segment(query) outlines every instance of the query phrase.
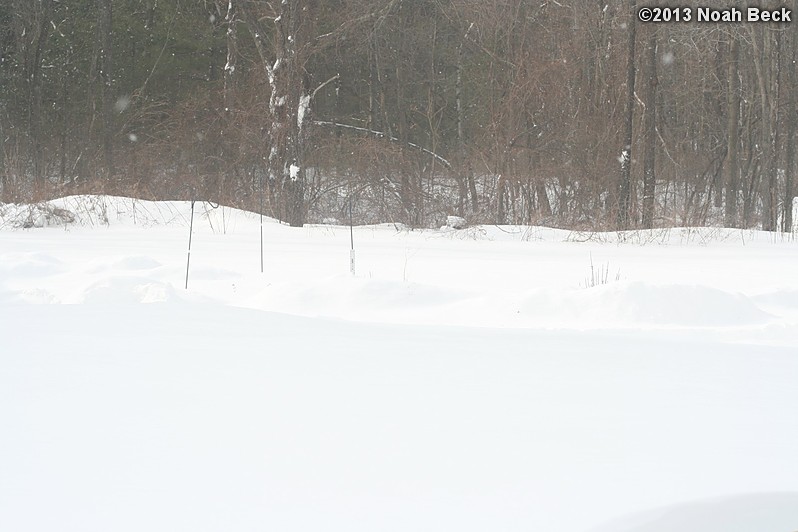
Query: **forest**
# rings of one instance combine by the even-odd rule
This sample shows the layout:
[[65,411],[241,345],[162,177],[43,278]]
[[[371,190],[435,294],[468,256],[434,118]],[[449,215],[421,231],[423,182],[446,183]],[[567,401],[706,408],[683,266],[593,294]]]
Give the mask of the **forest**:
[[[352,217],[356,223],[394,222],[413,227],[438,227],[452,214],[475,224],[528,224],[584,230],[607,230],[704,225],[792,231],[794,224],[798,22],[641,22],[639,8],[661,4],[629,0],[1,0],[0,5],[0,202],[33,202],[75,194],[109,194],[146,199],[198,199],[260,212],[294,226]],[[728,7],[724,1],[679,3],[683,8]],[[771,9],[795,9],[797,0],[761,3]]]

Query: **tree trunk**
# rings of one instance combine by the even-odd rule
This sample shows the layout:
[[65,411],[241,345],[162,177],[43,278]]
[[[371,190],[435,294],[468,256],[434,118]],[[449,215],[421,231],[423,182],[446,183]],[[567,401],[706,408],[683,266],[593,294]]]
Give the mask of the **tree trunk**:
[[773,231],[775,227],[775,176],[777,171],[776,162],[777,153],[775,148],[776,134],[775,122],[777,115],[778,83],[774,79],[771,70],[772,66],[778,67],[778,48],[775,52],[776,56],[774,65],[770,63],[773,53],[770,33],[766,28],[762,28],[762,46],[758,45],[757,28],[751,30],[751,40],[753,47],[754,64],[758,88],[762,127],[760,131],[759,147],[762,160],[760,167],[761,183],[761,194],[763,207],[762,218],[762,229],[766,231]]
[[769,230],[776,231],[777,229],[779,190],[778,184],[779,162],[779,152],[781,127],[779,127],[780,118],[781,82],[782,67],[781,63],[782,55],[782,39],[783,31],[776,32],[775,72],[772,76],[773,90],[770,109],[770,120],[772,121],[770,142],[769,147],[770,155],[768,169],[768,176],[767,195],[769,199],[767,213]]
[[[270,184],[279,191],[278,217],[292,226],[302,226],[306,219],[304,152],[307,128],[311,123],[309,114],[311,96],[308,92],[303,62],[297,50],[305,43],[305,36],[301,34],[308,7],[302,0],[283,0],[280,5],[278,16],[273,19],[274,31],[271,41],[267,40],[257,18],[245,3],[238,6],[246,20],[255,43],[270,86],[269,113],[271,122],[267,134],[269,154],[267,160],[267,170]],[[274,60],[269,57],[266,47],[270,42],[273,48]]]
[[[722,211],[723,203],[723,168],[724,162],[722,158],[714,171],[713,180],[713,200],[715,208]],[[714,67],[712,76],[720,83],[725,79],[725,62],[726,56],[724,47],[719,41],[715,48]],[[713,84],[707,89],[712,93],[711,102],[711,113],[718,118],[723,117],[723,94],[712,88]]]
[[224,69],[224,97],[225,115],[229,117],[233,116],[235,108],[235,77],[238,52],[236,6],[233,0],[228,0],[227,5],[225,20],[227,26],[226,35],[226,44],[227,48],[226,61]]
[[497,187],[497,225],[503,225],[507,223],[506,208],[507,182],[505,175],[502,173],[498,176]]
[[456,79],[455,95],[456,107],[457,141],[458,151],[460,196],[459,205],[465,204],[470,195],[470,209],[475,214],[479,208],[475,181],[472,168],[466,152],[465,119],[465,107],[463,103],[464,57],[464,44],[474,26],[473,22],[466,31],[457,48]]
[[6,145],[5,118],[4,113],[0,112],[0,202],[9,201],[9,181],[8,174],[9,170],[6,166]]
[[68,93],[67,76],[63,76],[61,85],[60,118],[60,131],[59,176],[59,181],[61,185],[67,182],[67,153],[68,131],[67,109],[68,97]]
[[739,183],[739,160],[738,149],[739,143],[740,91],[739,75],[738,71],[740,48],[738,37],[732,33],[728,66],[727,119],[726,137],[727,144],[726,167],[726,188],[725,223],[727,227],[738,227],[738,211],[737,207]]
[[655,196],[655,166],[656,140],[657,82],[657,49],[656,26],[651,25],[649,39],[647,45],[647,72],[645,100],[644,130],[645,138],[643,189],[643,213],[642,222],[644,228],[649,229],[653,227]]
[[460,173],[457,177],[458,188],[459,192],[458,201],[458,216],[464,216],[464,205],[467,201],[468,191],[466,184],[467,177],[464,174],[465,147],[464,128],[464,110],[462,101],[463,85],[463,49],[464,41],[468,34],[468,30],[457,48],[456,76],[455,83],[455,93],[456,115],[457,139],[458,169]]
[[635,36],[636,0],[629,0],[628,23],[627,90],[625,116],[624,145],[619,159],[621,164],[621,172],[618,190],[617,223],[619,229],[626,229],[630,226],[631,204],[631,174],[633,131],[636,67],[635,69]]
[[[794,186],[796,169],[795,160],[795,144],[798,140],[796,133],[798,126],[796,118],[796,84],[798,80],[796,73],[798,57],[798,24],[792,24],[789,33],[789,51],[787,55],[789,59],[788,76],[790,87],[787,106],[787,126],[785,184],[785,195],[783,209],[783,231],[790,233],[793,229],[793,205],[795,194]],[[798,9],[798,0],[793,0],[793,13]]]
[[[781,80],[782,30],[775,33],[775,50],[766,55],[772,59],[769,83],[770,92],[767,123],[768,139],[767,149],[768,155],[766,190],[764,191],[765,207],[763,229],[771,231],[777,230],[778,190],[778,183],[779,135],[780,131],[779,122],[780,114],[779,109]],[[768,33],[768,42],[772,42]]]
[[[412,1],[400,0],[398,9],[401,31],[399,35],[398,49],[398,59],[395,66],[395,83],[397,127],[396,134],[402,146],[406,146],[409,141],[409,123],[408,119],[409,111],[411,105],[407,96],[407,83],[409,66],[405,64],[411,57],[410,43],[407,35],[412,27],[413,9]],[[404,209],[407,214],[407,221],[412,227],[420,224],[419,214],[421,209],[422,195],[421,189],[413,181],[405,164],[398,170],[400,175],[401,193]]]
[[377,53],[377,27],[369,35],[368,57],[369,71],[369,78],[368,123],[368,128],[372,130],[379,130],[377,121],[378,89],[377,87],[379,80]]
[[34,34],[32,41],[32,55],[28,58],[29,64],[26,74],[29,84],[29,99],[30,103],[29,118],[29,133],[32,145],[32,156],[34,181],[37,187],[43,184],[46,162],[44,158],[44,144],[42,128],[42,113],[43,109],[42,102],[43,97],[42,90],[42,55],[44,44],[48,38],[50,26],[49,22],[51,1],[45,0],[39,3],[39,7],[36,12]]
[[112,0],[98,0],[98,24],[100,47],[99,60],[101,87],[101,104],[102,110],[101,131],[105,172],[109,185],[115,175],[113,145],[113,87],[114,83],[113,76],[113,67],[112,44],[113,29]]

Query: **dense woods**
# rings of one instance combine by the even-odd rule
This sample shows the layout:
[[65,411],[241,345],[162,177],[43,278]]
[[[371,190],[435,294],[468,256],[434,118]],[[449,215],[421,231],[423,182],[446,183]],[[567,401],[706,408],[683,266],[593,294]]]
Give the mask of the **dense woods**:
[[791,203],[795,194],[798,23],[640,23],[635,10],[647,2],[575,0],[119,0],[1,0],[0,5],[0,194],[3,201],[31,201],[77,193],[108,193],[152,199],[205,199],[262,212],[294,225],[347,216],[351,198],[356,222],[396,221],[419,227],[440,225],[447,215],[460,215],[473,223],[541,224],[582,229],[606,229],[685,225],[720,225],[781,230],[793,228]]

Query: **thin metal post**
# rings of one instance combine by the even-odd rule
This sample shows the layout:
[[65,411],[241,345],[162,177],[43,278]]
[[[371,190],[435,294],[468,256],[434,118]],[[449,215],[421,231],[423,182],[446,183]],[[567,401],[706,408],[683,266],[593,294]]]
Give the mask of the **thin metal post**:
[[350,270],[352,275],[355,276],[355,255],[353,235],[353,215],[352,198],[350,195],[349,202],[349,208],[350,242]]
[[260,210],[259,208],[260,216],[260,268],[262,274],[264,271],[264,259],[263,236],[263,206],[264,202],[263,195],[263,176],[261,171],[259,178],[259,182]]
[[187,262],[186,270],[185,287],[186,291],[188,288],[189,273],[190,261],[191,248],[193,229],[193,224],[194,212],[195,200],[191,200],[191,205],[190,228],[188,245]]

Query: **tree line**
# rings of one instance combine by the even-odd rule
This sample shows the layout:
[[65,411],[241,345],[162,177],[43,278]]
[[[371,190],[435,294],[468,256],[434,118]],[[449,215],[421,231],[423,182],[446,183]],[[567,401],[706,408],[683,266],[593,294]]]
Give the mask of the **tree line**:
[[[0,4],[0,197],[4,201],[31,201],[75,193],[109,193],[152,199],[206,199],[266,213],[295,226],[344,216],[351,202],[357,222],[395,221],[414,226],[435,226],[454,213],[474,223],[537,224],[583,229],[617,229],[709,224],[791,231],[796,167],[796,74],[798,23],[641,23],[635,13],[646,1],[539,0],[3,0]],[[726,7],[722,1],[703,1],[700,6]]]

